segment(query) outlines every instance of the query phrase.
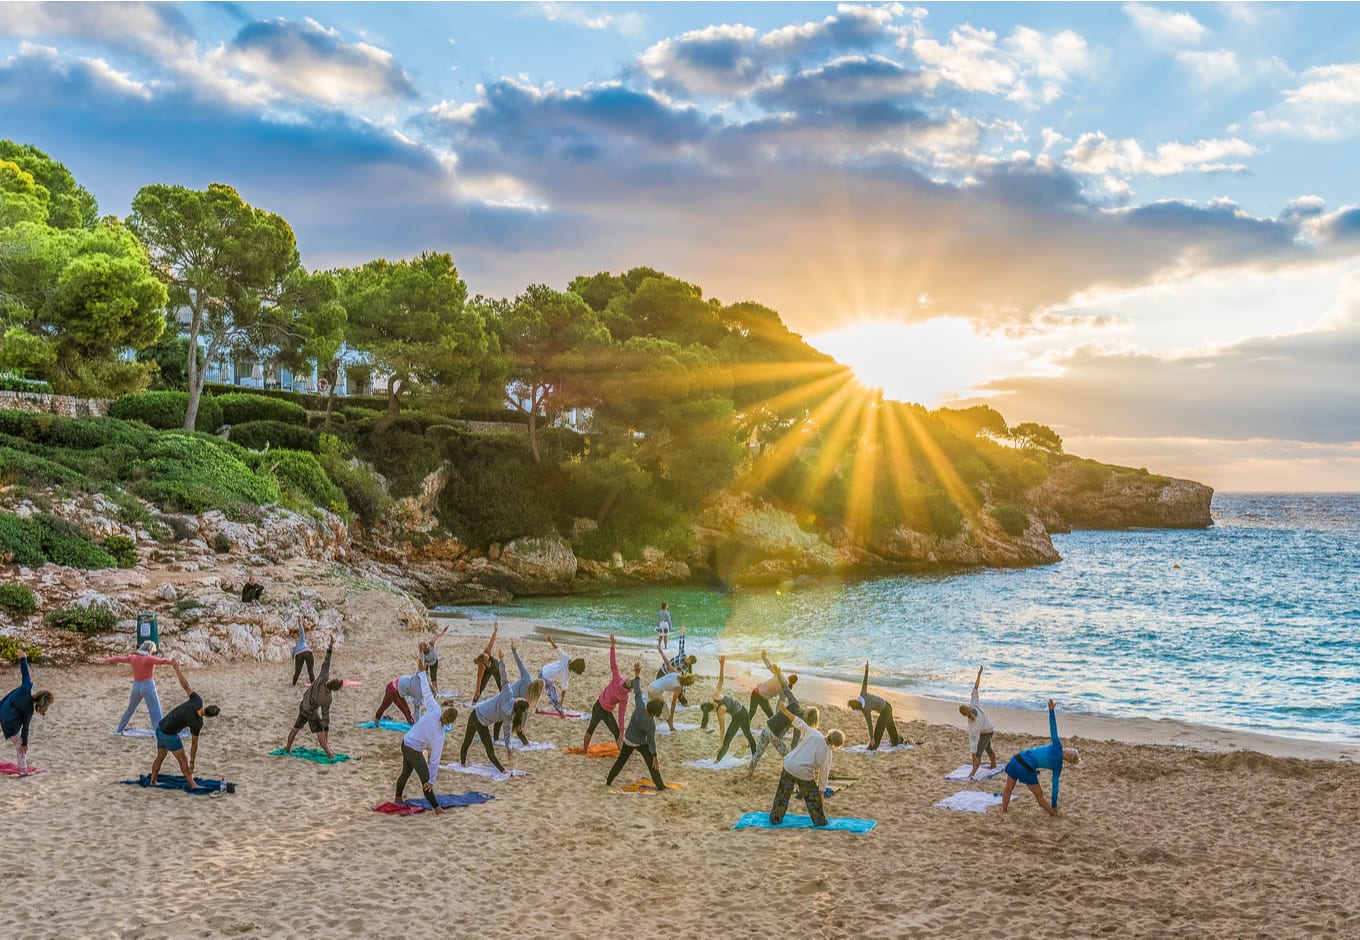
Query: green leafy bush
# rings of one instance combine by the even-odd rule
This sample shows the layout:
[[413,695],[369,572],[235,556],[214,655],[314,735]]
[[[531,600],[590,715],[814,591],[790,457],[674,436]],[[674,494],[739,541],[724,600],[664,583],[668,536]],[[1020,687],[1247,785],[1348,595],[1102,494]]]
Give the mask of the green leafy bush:
[[258,474],[273,474],[282,493],[291,494],[309,506],[315,505],[336,512],[343,512],[348,509],[345,494],[329,477],[314,454],[295,450],[271,450],[266,453],[252,455],[252,461]]
[[194,598],[182,598],[176,602],[174,609],[175,614],[178,616],[190,610],[197,609],[203,606],[200,601]]
[[307,411],[302,405],[287,400],[247,393],[229,393],[214,396],[214,401],[222,408],[223,422],[233,425],[233,435],[237,425],[261,421],[269,421],[295,425],[306,425]]
[[[173,430],[182,428],[187,410],[189,397],[188,392],[174,391],[148,391],[116,399],[110,407],[109,416],[128,421],[140,421],[158,430]],[[223,422],[223,411],[212,396],[204,395],[200,400],[195,425],[196,430],[214,432]]]
[[136,566],[138,559],[135,539],[128,537],[115,535],[106,537],[103,543],[105,550],[114,558],[118,568],[132,568]]
[[33,380],[6,374],[0,376],[0,390],[20,392],[39,393],[51,393],[52,389],[49,383],[39,380]]
[[1020,536],[1028,529],[1030,522],[1029,516],[1019,507],[1013,504],[1003,503],[990,508],[989,513],[1001,526],[1006,533],[1012,536]]
[[33,613],[36,609],[36,599],[32,591],[24,585],[10,584],[0,584],[0,609],[13,615],[23,616]]
[[375,475],[367,466],[352,458],[350,447],[333,434],[321,434],[319,438],[319,461],[328,476],[341,490],[349,510],[366,526],[372,527],[387,510],[390,501],[382,489]]
[[277,502],[280,496],[277,485],[273,480],[260,477],[243,461],[246,451],[211,437],[178,433],[159,436],[151,445],[138,467],[140,479],[133,483],[133,490],[149,501],[171,512],[201,513],[214,509],[233,512],[240,503],[258,506]]
[[75,606],[49,612],[44,619],[51,628],[62,629],[87,635],[112,632],[118,623],[115,615],[105,607],[99,606],[84,607]]
[[9,483],[20,482],[30,486],[63,486],[84,491],[93,491],[95,485],[86,476],[48,458],[0,444],[0,478]]
[[232,442],[251,450],[264,450],[266,446],[273,448],[284,448],[292,450],[317,452],[317,432],[306,427],[272,420],[261,420],[232,425],[230,436]]
[[397,430],[389,430],[383,433],[370,435],[359,442],[359,454],[387,479],[390,493],[394,498],[415,495],[424,479],[439,466],[441,459],[441,448],[436,442],[426,439],[423,434]]
[[26,653],[30,662],[37,663],[41,661],[43,657],[41,649],[33,645],[24,643],[8,635],[0,635],[0,657],[12,663],[16,662],[20,659],[21,653]]
[[26,518],[7,513],[0,513],[0,557],[9,556],[12,563],[27,566],[39,566],[48,562],[70,567],[93,569],[113,567],[116,561],[110,554],[91,542],[77,527],[57,517],[42,513]]

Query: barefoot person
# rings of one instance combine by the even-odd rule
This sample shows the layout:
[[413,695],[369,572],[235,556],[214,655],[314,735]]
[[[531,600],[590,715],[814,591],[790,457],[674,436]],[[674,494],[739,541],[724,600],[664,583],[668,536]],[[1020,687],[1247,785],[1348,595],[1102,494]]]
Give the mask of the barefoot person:
[[779,698],[784,690],[796,684],[798,680],[797,674],[790,674],[787,678],[783,677],[777,667],[771,664],[764,649],[761,653],[762,662],[774,675],[756,686],[751,692],[748,710],[753,719],[758,709],[765,711],[768,720],[775,716],[771,703]]
[[157,665],[173,665],[173,660],[156,656],[157,648],[155,641],[147,640],[140,645],[136,653],[129,655],[106,657],[104,663],[130,665],[133,679],[128,705],[119,722],[115,733],[122,735],[139,704],[145,703],[150,719],[152,730],[156,728],[163,716],[154,679],[154,670]]
[[[686,626],[682,624],[678,635],[677,654],[669,658],[670,671],[683,675],[692,674],[693,668],[697,661],[695,656],[686,654]],[[684,689],[682,687],[678,700],[680,705],[688,706],[689,703],[686,698]],[[661,678],[667,671],[664,666],[656,673],[656,678]]]
[[[1016,782],[1024,783],[1034,795],[1041,808],[1050,816],[1058,816],[1059,780],[1065,761],[1075,765],[1079,763],[1080,757],[1076,747],[1063,747],[1058,735],[1054,699],[1048,699],[1050,744],[1024,749],[1011,758],[1005,767],[1006,780],[1002,796],[1002,811],[1007,812]],[[1039,769],[1052,770],[1051,801],[1046,804],[1037,773]]]
[[21,652],[19,662],[21,677],[21,684],[0,699],[0,732],[16,749],[16,761],[21,775],[28,772],[27,754],[30,725],[34,711],[44,716],[54,699],[54,694],[46,690],[34,692],[26,652]]
[[412,706],[416,706],[417,718],[422,697],[422,685],[417,672],[409,675],[401,676],[391,681],[386,687],[384,697],[375,715],[374,723],[378,724],[382,721],[388,708],[395,705],[404,716],[408,724],[414,724],[416,720],[412,714]]
[[[611,678],[599,695],[593,706],[590,720],[583,739],[582,749],[587,755],[594,729],[601,723],[609,730],[616,744],[621,744],[621,729],[626,726],[625,719],[630,694],[631,682],[623,677],[618,668],[615,643],[615,635],[610,633],[610,660]],[[612,712],[617,711],[617,719]]]
[[959,706],[960,712],[968,721],[969,744],[972,762],[969,779],[973,778],[978,771],[983,753],[987,754],[990,760],[989,769],[996,768],[996,757],[991,744],[994,732],[994,726],[979,703],[979,686],[984,667],[980,666],[973,686],[969,706]]
[[[474,736],[480,738],[490,761],[500,773],[505,773],[507,765],[512,765],[510,742],[512,734],[518,735],[522,743],[527,742],[524,732],[524,723],[530,710],[535,706],[542,693],[542,679],[529,680],[527,672],[520,661],[522,685],[519,680],[513,684],[508,681],[503,656],[498,656],[494,662],[500,674],[501,688],[497,695],[477,705],[469,712],[459,756],[459,763],[466,766],[468,751]],[[494,738],[500,734],[503,727],[508,764],[502,765],[495,753]],[[512,640],[512,654],[516,650]]]
[[[859,697],[848,702],[849,709],[862,712],[868,726],[869,740],[869,750],[877,750],[886,730],[892,747],[896,747],[902,742],[893,717],[891,704],[884,699],[868,692],[869,664],[866,660],[864,677]],[[876,725],[874,719],[875,713],[878,717]]]
[[648,687],[649,698],[662,699],[669,695],[670,701],[666,719],[670,732],[675,733],[673,718],[677,703],[684,689],[694,684],[696,677],[692,674],[683,674],[673,669],[662,648],[659,639],[657,650],[663,662],[657,677]]
[[[172,663],[176,676],[188,699],[165,715],[156,730],[157,751],[150,773],[150,785],[155,787],[160,769],[168,752],[174,754],[186,783],[186,789],[192,790],[197,786],[192,774],[196,765],[199,736],[202,731],[205,717],[216,717],[221,710],[215,705],[205,706],[201,697],[191,687],[177,663]],[[179,733],[186,729],[191,732],[191,744],[189,757],[186,761]]]
[[441,709],[429,682],[423,655],[418,660],[417,674],[425,713],[404,736],[401,747],[403,766],[395,786],[395,802],[402,802],[405,785],[414,771],[429,804],[437,815],[442,812],[435,795],[434,789],[445,736],[445,725],[452,725],[457,718],[457,710],[452,704]]
[[578,657],[574,658],[564,650],[560,649],[550,635],[545,634],[546,639],[558,657],[540,669],[538,677],[544,681],[544,690],[553,709],[560,717],[565,717],[563,705],[571,676],[583,674],[585,667],[585,659]]
[[823,795],[828,782],[832,759],[832,749],[842,746],[844,738],[840,731],[834,729],[824,736],[817,728],[819,721],[819,709],[809,706],[804,713],[805,718],[795,716],[782,701],[779,706],[780,715],[792,724],[801,733],[801,742],[786,755],[769,816],[771,825],[779,825],[785,816],[790,798],[795,790],[803,798],[814,826],[826,826],[828,822],[823,807]]
[[329,679],[334,640],[333,635],[329,640],[319,677],[308,688],[302,697],[295,723],[288,735],[284,750],[289,753],[299,729],[308,725],[329,759],[335,759],[328,742],[329,724],[329,712],[333,694],[343,687],[343,679]]
[[294,670],[292,680],[292,685],[296,685],[304,665],[307,672],[309,683],[315,683],[314,668],[314,656],[306,637],[305,630],[305,616],[300,610],[296,618],[298,633],[298,639],[293,651]]
[[778,666],[770,663],[762,650],[762,659],[773,672],[775,680],[780,683],[780,695],[781,709],[769,718],[759,737],[748,768],[748,776],[753,775],[767,747],[773,745],[781,755],[787,756],[790,747],[783,742],[783,736],[794,727],[794,747],[800,743],[799,736],[801,732],[786,715],[802,717],[803,709],[792,691],[791,682],[786,680]]
[[493,632],[484,650],[474,658],[474,662],[477,666],[477,675],[474,685],[475,691],[471,703],[476,704],[481,697],[490,681],[494,678],[496,682],[498,691],[502,688],[500,671],[496,668],[492,652],[495,646],[498,629],[498,622],[493,625]]
[[[431,688],[437,692],[438,688],[438,682],[437,678],[439,659],[436,644],[447,632],[449,628],[447,624],[443,629],[430,640],[420,642],[419,648],[423,661],[426,667],[426,671]],[[403,619],[402,624],[404,629],[407,622]]]
[[744,734],[751,753],[756,750],[756,742],[750,729],[750,713],[733,695],[723,693],[725,664],[726,656],[719,656],[720,671],[716,687],[710,701],[700,705],[704,715],[701,720],[701,729],[706,727],[710,714],[716,714],[721,738],[721,745],[715,759],[715,763],[721,763],[738,731]]
[[672,627],[672,621],[667,602],[663,602],[661,605],[655,630],[658,640],[659,645],[668,646],[669,635]]
[[666,793],[666,787],[660,773],[656,747],[656,719],[662,713],[663,705],[660,699],[653,699],[644,703],[640,682],[641,662],[634,662],[633,690],[635,707],[620,745],[620,753],[607,776],[606,784],[612,786],[614,780],[635,751],[641,754],[648,769],[653,783],[659,792]]

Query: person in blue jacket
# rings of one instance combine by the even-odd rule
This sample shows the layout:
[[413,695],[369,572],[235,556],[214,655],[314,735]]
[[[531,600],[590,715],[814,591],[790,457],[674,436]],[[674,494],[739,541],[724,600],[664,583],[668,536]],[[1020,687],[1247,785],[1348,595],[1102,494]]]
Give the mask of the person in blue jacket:
[[53,693],[45,690],[34,693],[26,653],[21,653],[19,661],[21,673],[21,684],[0,699],[0,733],[15,746],[17,754],[17,764],[22,775],[28,771],[27,752],[30,725],[34,712],[45,715],[54,698]]
[[[1081,757],[1076,747],[1064,747],[1059,738],[1057,729],[1054,700],[1048,699],[1051,744],[1024,749],[1011,758],[1005,768],[1006,780],[1002,796],[1002,812],[1008,811],[1013,789],[1018,781],[1023,783],[1031,790],[1039,804],[1049,816],[1058,816],[1059,782],[1064,763],[1078,764]],[[1052,771],[1051,801],[1046,803],[1037,772],[1040,768]]]

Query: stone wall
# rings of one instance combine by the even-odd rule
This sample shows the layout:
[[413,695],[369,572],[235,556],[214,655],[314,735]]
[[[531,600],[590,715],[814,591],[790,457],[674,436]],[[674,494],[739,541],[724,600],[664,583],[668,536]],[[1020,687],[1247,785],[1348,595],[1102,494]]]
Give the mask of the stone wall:
[[0,410],[5,410],[46,413],[69,417],[107,416],[111,400],[101,399],[89,399],[41,393],[0,390]]

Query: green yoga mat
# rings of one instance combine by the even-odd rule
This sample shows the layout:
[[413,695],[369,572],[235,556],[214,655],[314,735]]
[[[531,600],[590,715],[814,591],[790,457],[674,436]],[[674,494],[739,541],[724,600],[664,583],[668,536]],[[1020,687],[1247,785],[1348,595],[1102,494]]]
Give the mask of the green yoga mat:
[[306,747],[295,747],[290,751],[286,751],[282,748],[277,748],[269,752],[270,755],[294,757],[320,764],[334,764],[358,759],[358,757],[338,753],[332,758],[327,756],[326,752],[322,749]]

